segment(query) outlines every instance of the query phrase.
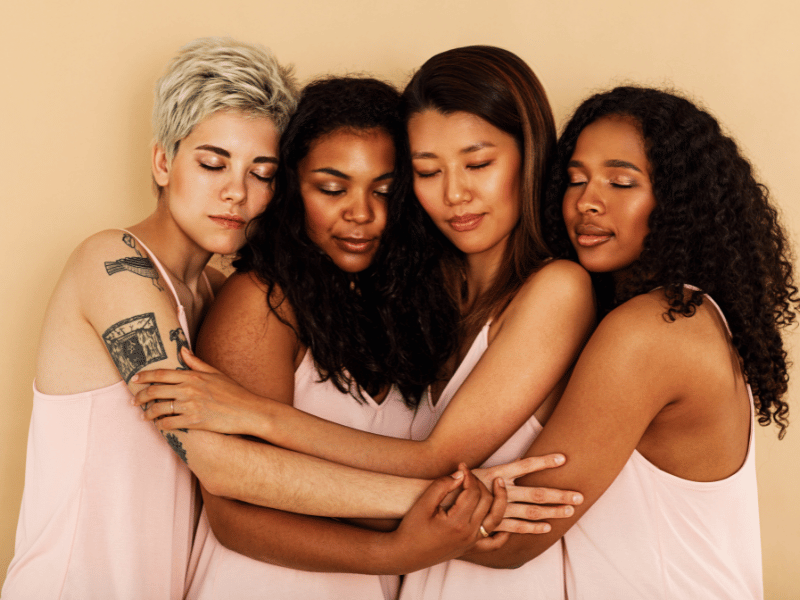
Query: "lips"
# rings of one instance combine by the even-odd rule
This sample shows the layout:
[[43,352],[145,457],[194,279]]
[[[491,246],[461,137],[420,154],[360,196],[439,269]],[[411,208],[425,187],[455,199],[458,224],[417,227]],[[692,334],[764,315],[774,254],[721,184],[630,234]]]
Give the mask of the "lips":
[[368,253],[375,249],[378,243],[378,238],[350,237],[334,237],[335,242],[339,248],[348,253],[361,254]]
[[582,224],[575,227],[576,239],[576,243],[582,247],[592,247],[600,245],[608,241],[614,237],[613,232],[604,229],[592,224]]
[[246,222],[244,219],[236,215],[214,215],[209,217],[213,222],[227,229],[241,229],[245,226]]
[[483,219],[484,214],[466,214],[453,217],[447,220],[447,222],[451,228],[458,232],[464,232],[473,230],[479,226]]

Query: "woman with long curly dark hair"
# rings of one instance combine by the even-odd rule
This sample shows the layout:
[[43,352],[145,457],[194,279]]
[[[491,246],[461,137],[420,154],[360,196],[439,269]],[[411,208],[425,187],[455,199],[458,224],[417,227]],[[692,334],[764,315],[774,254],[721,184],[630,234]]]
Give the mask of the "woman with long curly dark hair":
[[514,539],[498,552],[483,557],[483,563],[505,567],[531,559],[563,536],[567,568],[566,581],[569,598],[763,598],[754,447],[754,415],[765,425],[775,421],[783,435],[786,425],[786,361],[779,330],[794,321],[798,302],[787,242],[764,186],[755,181],[751,167],[713,117],[684,98],[652,88],[622,87],[591,97],[578,108],[561,137],[545,210],[550,244],[562,254],[574,256],[596,278],[602,311],[606,314],[583,351],[560,402],[529,452],[540,453],[556,447],[570,458],[564,469],[525,478],[527,484],[575,487],[587,498],[570,519],[554,522],[552,533],[530,539]]

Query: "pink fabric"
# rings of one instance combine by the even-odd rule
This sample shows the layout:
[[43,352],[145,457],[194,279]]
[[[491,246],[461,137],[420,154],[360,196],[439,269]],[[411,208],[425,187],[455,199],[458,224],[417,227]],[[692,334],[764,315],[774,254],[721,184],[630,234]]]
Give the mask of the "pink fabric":
[[696,482],[682,479],[660,470],[636,450],[616,479],[603,495],[564,537],[568,598],[598,600],[623,598],[633,600],[703,599],[763,599],[761,550],[753,431],[754,421],[751,417],[751,431],[747,457],[739,471],[724,480],[712,482]]
[[[400,600],[453,600],[501,598],[505,600],[519,599],[560,600],[564,598],[563,568],[563,558],[560,544],[555,544],[540,556],[515,570],[497,570],[457,560],[450,561],[406,575],[400,594]],[[489,323],[479,333],[465,357],[435,405],[428,399],[418,410],[412,425],[412,439],[426,439],[451,400],[488,347]],[[483,466],[493,466],[506,463],[522,457],[542,428],[537,419],[533,416],[486,461]]]
[[[184,593],[195,511],[195,487],[192,476],[153,425],[142,420],[141,409],[131,404],[132,397],[125,382],[121,381],[105,388],[72,395],[47,395],[33,389],[33,409],[28,440],[25,485],[17,531],[15,551],[2,592],[3,600],[42,599],[101,600],[181,599]],[[178,315],[188,341],[190,339],[182,306]]]
[[[248,599],[295,600],[391,600],[396,597],[400,578],[392,576],[374,576],[354,574],[305,572],[258,562],[226,549],[216,539],[203,512],[193,552],[198,566],[187,597],[192,600],[217,600],[223,598]],[[350,395],[341,393],[330,381],[320,383],[311,354],[307,352],[295,375],[294,406],[311,414],[358,429],[394,437],[409,438],[413,411],[405,406],[398,391],[394,387],[380,405],[367,396],[366,403],[360,403]]]

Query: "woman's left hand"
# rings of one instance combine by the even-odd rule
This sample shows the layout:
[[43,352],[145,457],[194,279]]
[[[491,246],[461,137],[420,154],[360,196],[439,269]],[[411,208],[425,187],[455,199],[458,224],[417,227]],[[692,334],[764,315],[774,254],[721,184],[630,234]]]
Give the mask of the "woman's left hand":
[[258,423],[269,417],[264,413],[270,401],[250,392],[219,371],[198,358],[184,347],[181,352],[182,359],[191,370],[175,370],[161,369],[141,371],[130,380],[135,383],[149,385],[136,394],[134,402],[143,408],[145,419],[157,420],[160,429],[202,429],[226,434],[259,435]]

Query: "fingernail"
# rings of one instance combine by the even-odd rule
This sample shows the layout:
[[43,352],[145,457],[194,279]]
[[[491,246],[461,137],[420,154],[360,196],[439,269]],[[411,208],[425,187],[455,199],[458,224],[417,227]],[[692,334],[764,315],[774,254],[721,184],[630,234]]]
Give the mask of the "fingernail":
[[131,376],[130,382],[134,383],[138,381],[140,375],[136,374],[132,377]]
[[565,514],[566,516],[570,516],[574,513],[574,509],[572,506],[569,506],[565,507]]
[[504,479],[500,478],[498,480],[498,484],[501,488],[505,488],[506,486]]
[[559,455],[555,457],[555,463],[559,465],[564,463],[565,462],[565,458],[563,455]]
[[572,501],[577,504],[581,503],[583,501],[583,497],[579,494],[575,494],[572,498]]
[[545,523],[543,526],[542,531],[545,532],[545,533],[550,531],[551,527],[549,524]]
[[451,475],[452,478],[458,480],[462,479],[464,475],[462,471],[459,470]]

